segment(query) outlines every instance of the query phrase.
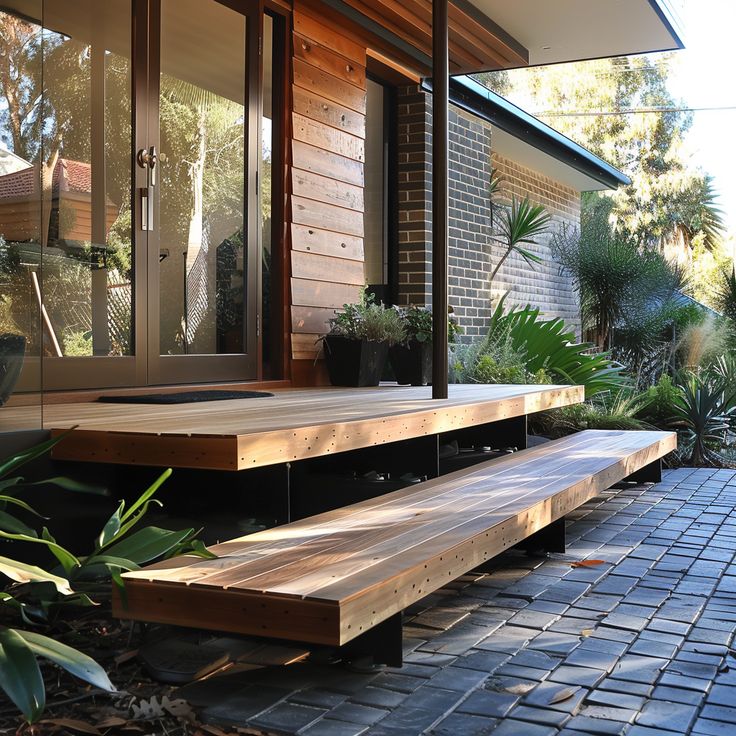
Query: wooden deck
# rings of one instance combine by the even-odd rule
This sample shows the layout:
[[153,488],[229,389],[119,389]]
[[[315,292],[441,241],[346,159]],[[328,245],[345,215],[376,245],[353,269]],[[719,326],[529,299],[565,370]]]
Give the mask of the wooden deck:
[[279,391],[272,397],[174,405],[143,405],[88,403],[45,406],[44,426],[55,434],[73,427],[79,427],[55,448],[54,457],[65,460],[229,470],[242,470],[321,456],[460,429],[581,402],[585,396],[581,386],[451,385],[448,400],[432,400],[430,387],[327,388]]
[[516,453],[357,504],[213,546],[217,558],[205,560],[189,556],[177,557],[125,575],[126,603],[116,595],[113,612],[119,617],[337,645],[342,645],[455,578],[555,522],[614,483],[657,461],[677,446],[675,433],[651,431],[590,430]]

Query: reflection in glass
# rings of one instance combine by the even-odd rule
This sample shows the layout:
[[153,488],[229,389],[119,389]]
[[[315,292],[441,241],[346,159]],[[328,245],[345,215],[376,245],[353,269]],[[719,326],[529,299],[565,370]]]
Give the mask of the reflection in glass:
[[132,355],[132,257],[130,175],[131,128],[130,0],[109,0],[102,4],[91,0],[44,0],[44,29],[41,48],[44,76],[39,174],[41,193],[41,238],[44,266],[45,354],[53,356]]
[[[16,13],[11,3],[5,4],[0,12],[0,432],[41,427],[40,394],[40,360],[41,348],[40,311],[36,288],[39,283],[40,262],[39,243],[40,201],[39,178],[42,76],[41,71],[41,23],[31,20],[29,12],[41,19],[41,2],[24,2],[25,14]],[[29,392],[24,398],[20,392]]]
[[262,361],[267,375],[271,360],[272,310],[272,234],[273,230],[272,215],[272,175],[273,153],[273,122],[274,110],[273,97],[274,79],[273,56],[273,40],[274,30],[272,17],[264,15],[263,53],[263,94],[260,196],[260,202],[262,222],[262,344],[263,348]]
[[245,163],[246,17],[212,0],[163,0],[162,5],[161,36],[160,123],[161,159],[159,197],[160,207],[160,349],[162,354],[244,353],[244,186]]

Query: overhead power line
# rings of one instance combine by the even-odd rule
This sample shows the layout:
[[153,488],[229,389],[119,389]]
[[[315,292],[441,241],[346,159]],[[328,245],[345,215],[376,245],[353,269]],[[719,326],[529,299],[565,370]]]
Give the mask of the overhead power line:
[[617,111],[595,111],[537,112],[533,113],[535,117],[575,117],[598,116],[612,116],[642,114],[659,113],[700,112],[727,111],[732,111],[736,110],[736,105],[729,106],[695,107],[657,107],[647,108],[625,109]]

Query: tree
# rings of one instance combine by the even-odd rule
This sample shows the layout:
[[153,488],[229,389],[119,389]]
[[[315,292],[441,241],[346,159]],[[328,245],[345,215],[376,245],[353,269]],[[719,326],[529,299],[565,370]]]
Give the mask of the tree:
[[723,224],[711,178],[688,163],[684,143],[685,135],[691,124],[691,114],[681,111],[682,105],[672,95],[667,87],[668,67],[672,54],[660,54],[655,56],[622,57],[509,71],[500,79],[501,88],[523,107],[630,176],[632,183],[611,194],[597,195],[586,200],[587,206],[595,205],[596,198],[610,200],[609,216],[616,230],[645,247],[662,249],[677,242],[688,248],[699,233],[704,234],[706,247],[713,247],[722,234]]

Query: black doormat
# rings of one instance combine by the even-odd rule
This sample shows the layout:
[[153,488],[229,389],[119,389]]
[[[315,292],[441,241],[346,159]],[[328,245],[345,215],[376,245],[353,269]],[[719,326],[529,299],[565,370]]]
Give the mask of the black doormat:
[[140,404],[171,404],[194,403],[234,399],[244,399],[274,396],[272,393],[260,391],[203,390],[171,393],[107,396],[100,396],[96,401],[107,403]]

